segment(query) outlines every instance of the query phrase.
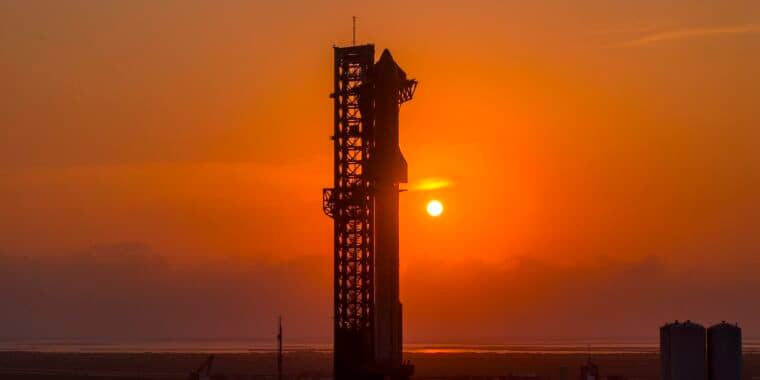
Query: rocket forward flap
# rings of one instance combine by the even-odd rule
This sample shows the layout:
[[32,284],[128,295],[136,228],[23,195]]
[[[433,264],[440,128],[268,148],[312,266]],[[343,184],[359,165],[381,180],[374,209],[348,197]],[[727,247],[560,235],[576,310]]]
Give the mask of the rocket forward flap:
[[[398,146],[389,161],[375,159],[368,162],[366,172],[369,178],[374,180],[383,179],[397,183],[408,183],[408,166],[405,157]],[[388,175],[388,171],[390,171],[390,175]]]
[[404,157],[399,147],[397,150],[394,168],[394,176],[396,180],[400,183],[408,183],[408,169],[407,162]]

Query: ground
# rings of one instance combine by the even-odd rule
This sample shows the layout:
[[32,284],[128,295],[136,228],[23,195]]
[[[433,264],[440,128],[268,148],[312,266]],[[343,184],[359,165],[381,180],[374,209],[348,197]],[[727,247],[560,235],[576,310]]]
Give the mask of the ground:
[[[144,353],[60,353],[0,352],[0,380],[71,380],[78,379],[101,380],[162,380],[186,379],[188,374],[202,363],[206,356],[202,354]],[[580,367],[587,359],[587,355],[577,354],[456,353],[450,354],[411,353],[406,356],[416,367],[416,379],[466,379],[472,377],[490,378],[509,375],[534,376],[545,379],[559,379],[560,367],[566,367],[568,380],[578,379]],[[212,373],[226,373],[228,379],[261,379],[274,378],[276,359],[274,353],[238,353],[234,354],[217,354]],[[609,375],[621,375],[631,379],[659,379],[659,362],[657,354],[652,353],[597,354],[592,359],[599,365],[603,378]],[[331,356],[324,352],[298,351],[287,353],[285,357],[285,379],[292,379],[312,373],[317,378],[330,374]],[[744,379],[760,379],[760,353],[744,354]]]

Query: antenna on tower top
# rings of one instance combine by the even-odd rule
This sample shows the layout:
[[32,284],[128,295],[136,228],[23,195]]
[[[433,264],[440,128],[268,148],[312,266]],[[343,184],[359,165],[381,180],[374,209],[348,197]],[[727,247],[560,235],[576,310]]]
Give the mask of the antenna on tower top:
[[352,24],[353,22],[352,29],[352,45],[356,45],[356,16],[352,16]]

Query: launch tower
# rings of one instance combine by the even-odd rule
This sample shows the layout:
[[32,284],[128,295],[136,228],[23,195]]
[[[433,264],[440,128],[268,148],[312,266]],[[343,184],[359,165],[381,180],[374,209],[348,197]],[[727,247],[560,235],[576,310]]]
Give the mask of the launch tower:
[[399,147],[399,105],[412,98],[417,82],[406,78],[406,74],[395,62],[386,49],[378,61],[374,63],[374,44],[334,48],[334,130],[332,138],[334,145],[334,186],[323,191],[323,209],[334,221],[334,380],[352,380],[409,379],[414,367],[402,362],[402,333],[401,304],[399,298],[399,236],[398,219],[399,184],[407,182],[407,166]]

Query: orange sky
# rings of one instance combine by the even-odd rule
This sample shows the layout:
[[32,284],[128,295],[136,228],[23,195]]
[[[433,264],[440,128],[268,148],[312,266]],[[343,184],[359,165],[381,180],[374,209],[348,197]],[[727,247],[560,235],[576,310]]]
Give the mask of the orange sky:
[[[297,338],[329,339],[331,280],[331,220],[321,214],[320,191],[331,182],[331,45],[349,42],[351,15],[359,16],[358,40],[390,49],[401,66],[421,83],[414,100],[402,107],[401,141],[411,181],[401,200],[402,296],[410,341],[507,342],[511,340],[596,337],[656,339],[656,328],[663,320],[692,318],[710,323],[723,319],[740,321],[748,336],[760,336],[760,306],[750,300],[759,289],[760,169],[757,91],[760,84],[760,5],[752,1],[702,2],[497,1],[352,3],[331,1],[295,2],[5,1],[0,6],[0,260],[0,295],[19,306],[0,317],[0,337],[268,337],[270,322],[282,312]],[[447,211],[433,220],[424,211],[426,201],[440,198]],[[438,190],[419,190],[420,185],[435,178],[450,184]]]

